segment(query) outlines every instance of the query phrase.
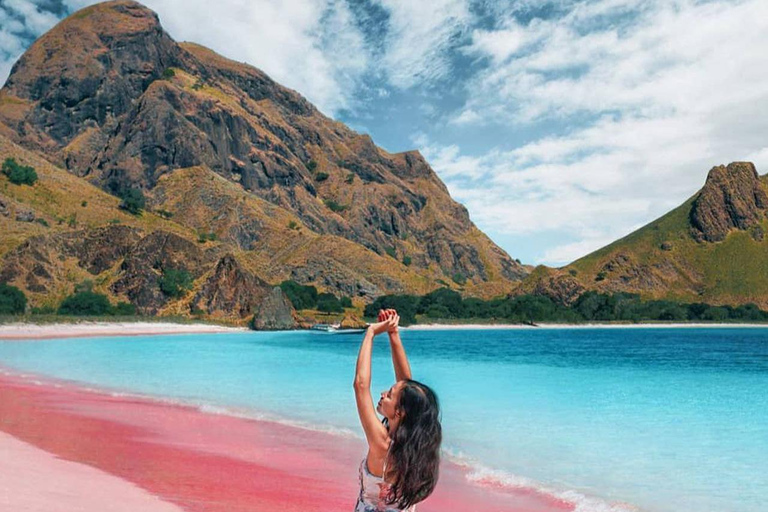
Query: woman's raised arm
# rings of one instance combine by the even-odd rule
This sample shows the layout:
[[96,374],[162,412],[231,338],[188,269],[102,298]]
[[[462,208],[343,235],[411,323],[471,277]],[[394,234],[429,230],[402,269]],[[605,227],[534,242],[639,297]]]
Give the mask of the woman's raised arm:
[[369,449],[378,457],[385,453],[388,446],[388,432],[377,416],[370,391],[371,379],[371,365],[372,349],[374,336],[389,330],[394,324],[394,320],[385,320],[385,321],[370,325],[366,332],[359,350],[354,381],[353,385],[359,417],[369,445]]
[[392,358],[396,379],[398,381],[412,378],[410,365],[405,352],[399,332],[399,316],[394,309],[389,309],[383,312],[384,318],[394,318],[396,324],[388,332]]

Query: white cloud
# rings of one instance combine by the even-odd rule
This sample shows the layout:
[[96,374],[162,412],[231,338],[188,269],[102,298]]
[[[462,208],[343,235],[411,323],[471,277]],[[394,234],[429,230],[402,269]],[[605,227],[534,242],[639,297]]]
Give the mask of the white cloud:
[[386,72],[388,80],[395,86],[404,89],[423,83],[429,83],[446,75],[450,70],[449,50],[455,45],[454,37],[466,28],[471,19],[467,0],[435,0],[431,1],[395,0],[379,0],[380,5],[386,9],[389,14],[389,26],[380,62]]
[[542,262],[561,263],[627,233],[681,203],[702,185],[707,172],[713,165],[751,158],[766,172],[768,163],[765,135],[768,131],[768,119],[760,113],[768,111],[768,68],[763,64],[768,45],[768,3],[759,0],[695,2],[689,1],[618,1],[578,2],[563,16],[519,26],[509,22],[497,31],[475,31],[468,53],[488,56],[488,67],[466,86],[471,95],[456,119],[471,111],[474,123],[514,124],[519,127],[536,126],[543,121],[558,127],[561,135],[547,135],[508,151],[491,150],[479,156],[464,153],[455,146],[428,145],[426,151],[435,167],[482,228],[500,233],[567,232],[578,239],[542,248]]

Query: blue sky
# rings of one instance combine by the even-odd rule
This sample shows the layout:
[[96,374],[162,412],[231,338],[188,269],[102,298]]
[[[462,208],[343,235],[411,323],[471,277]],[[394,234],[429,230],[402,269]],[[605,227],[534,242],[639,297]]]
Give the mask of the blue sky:
[[[532,264],[563,265],[634,230],[683,202],[701,186],[711,166],[738,160],[753,160],[761,174],[768,172],[768,18],[766,0],[562,0],[491,1],[487,0],[218,0],[215,13],[203,0],[146,0],[173,38],[201,43],[226,56],[255,65],[281,83],[301,92],[325,113],[370,136],[387,151],[421,150],[457,200],[466,205],[474,222],[513,257]],[[12,64],[31,41],[67,13],[94,2],[73,0],[0,0],[0,83],[5,80]]]

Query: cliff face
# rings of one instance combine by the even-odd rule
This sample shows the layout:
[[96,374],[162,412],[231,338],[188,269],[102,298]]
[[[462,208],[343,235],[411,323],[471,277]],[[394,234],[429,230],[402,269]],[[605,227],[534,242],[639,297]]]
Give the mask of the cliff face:
[[560,269],[537,269],[517,289],[514,293],[540,292],[566,304],[587,289],[610,293],[622,292],[637,293],[646,298],[665,298],[690,302],[707,302],[713,304],[737,304],[754,303],[763,308],[768,307],[768,246],[764,234],[768,226],[768,198],[765,179],[760,179],[753,163],[735,162],[726,166],[720,165],[711,169],[701,190],[681,206],[633,233]]
[[[0,121],[7,126],[5,133],[26,148],[41,153],[70,172],[116,194],[133,186],[145,190],[153,205],[177,204],[173,220],[198,231],[213,231],[248,251],[260,242],[275,246],[266,237],[291,237],[296,225],[316,235],[339,237],[390,261],[393,271],[384,270],[385,277],[335,281],[368,297],[368,290],[422,292],[458,276],[468,279],[465,291],[485,297],[503,292],[528,273],[473,225],[465,208],[451,199],[446,188],[418,151],[390,154],[378,148],[368,136],[359,134],[324,116],[298,93],[284,88],[257,69],[224,58],[203,47],[189,43],[177,44],[164,32],[155,13],[137,3],[123,0],[91,6],[72,15],[36,41],[17,63],[0,95]],[[279,208],[293,226],[264,230],[267,220],[258,216],[238,216],[245,224],[231,222],[218,233],[216,225],[228,224],[220,216],[176,215],[179,210],[194,210],[193,205],[173,196],[175,192],[162,181],[179,169],[198,167],[215,174],[250,195]],[[299,265],[278,269],[276,273],[330,288],[335,284],[318,280],[322,266],[342,269],[335,258],[319,261],[304,273]],[[204,181],[198,195],[209,195],[209,183]],[[365,262],[345,266],[353,270]],[[209,204],[206,211],[218,208]]]
[[754,165],[748,162],[735,162],[726,166],[716,166],[709,172],[705,185],[694,202],[691,211],[691,222],[695,237],[711,242],[723,241],[731,229],[746,230],[761,223],[768,208],[768,196],[762,186]]

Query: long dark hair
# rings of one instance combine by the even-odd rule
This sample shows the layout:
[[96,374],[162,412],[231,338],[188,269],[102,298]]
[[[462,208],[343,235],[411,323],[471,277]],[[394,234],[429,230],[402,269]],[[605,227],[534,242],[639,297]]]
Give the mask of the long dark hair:
[[406,379],[400,395],[398,407],[403,416],[393,433],[387,463],[387,471],[396,475],[390,486],[386,500],[388,505],[394,505],[401,509],[405,509],[427,498],[435,488],[439,474],[440,446],[442,439],[439,404],[436,394],[427,386],[414,380]]

